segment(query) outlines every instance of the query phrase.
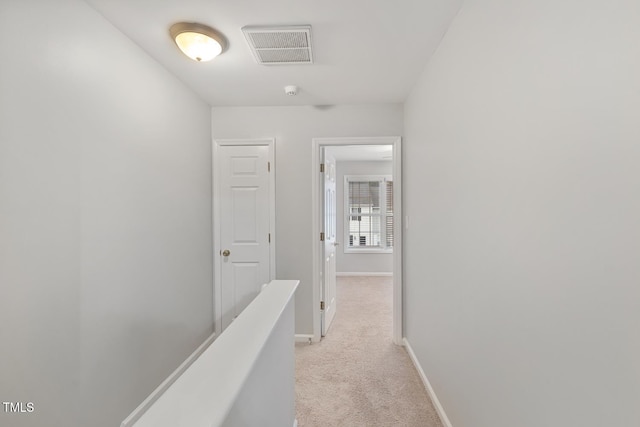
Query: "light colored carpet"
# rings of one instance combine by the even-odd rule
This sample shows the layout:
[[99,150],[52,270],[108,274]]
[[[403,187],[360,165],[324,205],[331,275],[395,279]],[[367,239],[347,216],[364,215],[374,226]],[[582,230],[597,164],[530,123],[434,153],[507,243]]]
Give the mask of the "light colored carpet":
[[382,426],[443,427],[405,348],[392,344],[391,324],[392,320],[392,279],[388,277],[338,277],[338,307],[334,321],[327,335],[320,343],[308,344],[296,343],[296,414],[300,427]]

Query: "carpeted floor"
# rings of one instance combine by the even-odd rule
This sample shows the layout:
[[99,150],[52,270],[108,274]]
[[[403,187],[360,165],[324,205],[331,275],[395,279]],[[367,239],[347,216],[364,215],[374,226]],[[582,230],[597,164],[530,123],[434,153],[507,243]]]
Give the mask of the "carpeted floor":
[[392,312],[392,279],[388,277],[338,277],[338,307],[334,321],[327,335],[320,343],[308,344],[296,344],[296,415],[300,427],[335,427],[350,426],[375,427],[380,426],[443,427],[405,348],[392,344],[391,326]]

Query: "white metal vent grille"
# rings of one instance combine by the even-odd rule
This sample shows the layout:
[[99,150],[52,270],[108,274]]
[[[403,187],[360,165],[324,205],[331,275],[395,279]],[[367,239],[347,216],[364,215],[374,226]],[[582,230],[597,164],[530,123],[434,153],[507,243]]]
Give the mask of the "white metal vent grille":
[[263,64],[308,64],[313,63],[312,49],[311,44],[311,26],[267,27],[246,26],[242,28],[244,34],[251,50],[257,62]]

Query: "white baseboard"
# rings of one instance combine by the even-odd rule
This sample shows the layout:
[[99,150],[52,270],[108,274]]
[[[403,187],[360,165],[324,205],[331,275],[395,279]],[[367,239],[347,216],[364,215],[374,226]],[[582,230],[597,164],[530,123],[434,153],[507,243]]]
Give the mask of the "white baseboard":
[[214,332],[171,374],[121,423],[121,427],[131,427],[149,408],[191,365],[210,345],[215,339],[216,334]]
[[418,372],[427,391],[441,420],[445,427],[453,427],[437,397],[435,392],[432,387],[413,350],[411,346],[406,338],[403,338],[404,347],[405,347],[415,367]]
[[390,272],[338,272],[337,271],[336,276],[352,277],[365,276],[387,277],[392,277],[394,273]]
[[299,420],[295,419],[293,425],[293,427],[298,427],[298,421]]
[[295,337],[295,342],[300,343],[304,342],[305,343],[311,343],[314,337],[314,335],[310,334],[296,334]]

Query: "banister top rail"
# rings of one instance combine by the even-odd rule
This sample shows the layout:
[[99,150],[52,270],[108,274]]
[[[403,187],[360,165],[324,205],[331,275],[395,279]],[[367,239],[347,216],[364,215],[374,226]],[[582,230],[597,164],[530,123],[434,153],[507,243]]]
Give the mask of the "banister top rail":
[[271,333],[286,307],[291,302],[299,281],[295,280],[274,280],[260,292],[252,302],[202,354],[153,404],[132,426],[139,427],[211,427],[222,425],[234,403]]

